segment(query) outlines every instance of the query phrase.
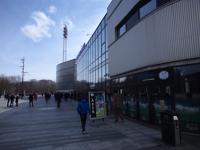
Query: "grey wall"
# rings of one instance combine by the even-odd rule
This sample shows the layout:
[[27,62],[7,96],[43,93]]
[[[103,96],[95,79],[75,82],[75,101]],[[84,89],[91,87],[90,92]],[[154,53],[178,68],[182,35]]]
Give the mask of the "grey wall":
[[76,70],[75,59],[68,61],[57,65],[56,72],[56,89],[59,90],[70,90],[74,89],[75,85]]
[[[185,59],[197,58],[200,57],[200,0],[182,0],[177,2],[158,9],[153,12],[147,16],[126,33],[122,37],[115,41],[115,27],[120,21],[129,11],[131,9],[129,5],[134,3],[138,0],[123,0],[116,10],[108,19],[108,34],[109,56],[109,72],[110,76],[147,66],[152,65],[174,61],[177,61]],[[119,15],[123,13],[123,16]]]
[[118,24],[127,14],[132,8],[133,6],[139,2],[139,0],[112,0],[112,1],[108,7],[107,10],[107,16],[108,22],[107,26],[108,28],[107,32],[108,36],[107,42],[108,40],[108,47],[114,40],[115,42],[115,28]]

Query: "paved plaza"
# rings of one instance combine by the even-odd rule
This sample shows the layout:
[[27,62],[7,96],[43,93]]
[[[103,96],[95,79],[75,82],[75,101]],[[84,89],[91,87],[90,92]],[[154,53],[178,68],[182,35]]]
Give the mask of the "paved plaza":
[[[21,100],[19,107],[7,108],[3,99],[0,99],[1,101],[0,109],[2,110],[0,114],[0,149],[3,150],[134,150],[138,149],[145,150],[156,150],[161,149],[168,150],[180,149],[197,150],[198,148],[196,145],[188,144],[184,138],[184,143],[180,146],[176,147],[166,146],[161,140],[161,135],[159,130],[132,121],[126,120],[122,123],[115,123],[111,117],[104,120],[99,120],[92,122],[88,120],[86,130],[88,131],[83,135],[81,132],[79,117],[76,111],[77,102],[73,101],[62,102],[60,110],[57,108],[53,97],[47,104],[41,96],[34,104],[34,108],[29,108],[28,101],[26,100]],[[199,137],[196,138],[196,143],[198,143]]]

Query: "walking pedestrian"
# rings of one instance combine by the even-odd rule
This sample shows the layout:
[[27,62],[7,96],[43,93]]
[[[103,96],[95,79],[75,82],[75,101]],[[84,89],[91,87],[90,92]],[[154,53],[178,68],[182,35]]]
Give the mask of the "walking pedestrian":
[[112,99],[113,105],[113,109],[115,117],[115,122],[118,122],[119,121],[119,117],[122,121],[124,120],[123,116],[122,109],[123,104],[121,95],[119,95],[117,91],[115,91],[113,96]]
[[35,91],[33,95],[35,101],[37,101],[37,93]]
[[33,94],[31,92],[29,95],[29,107],[33,107],[34,106],[33,103]]
[[57,103],[57,108],[60,108],[60,105],[63,94],[59,92],[56,92],[54,95],[55,100]]
[[7,99],[7,107],[11,106],[10,105],[10,96],[7,92],[7,95],[6,93],[4,97],[6,98],[4,99]]
[[10,107],[13,107],[14,100],[15,98],[14,94],[11,94],[10,99],[11,103],[10,101]]
[[46,92],[45,92],[45,100],[47,104],[49,100],[51,96],[51,94]]
[[15,98],[16,107],[18,107],[18,103],[19,97],[17,94]]
[[87,117],[87,115],[89,111],[89,106],[88,101],[85,97],[84,95],[83,97],[79,97],[79,103],[78,101],[77,111],[80,116],[81,125],[82,129],[82,133],[85,134],[85,128]]

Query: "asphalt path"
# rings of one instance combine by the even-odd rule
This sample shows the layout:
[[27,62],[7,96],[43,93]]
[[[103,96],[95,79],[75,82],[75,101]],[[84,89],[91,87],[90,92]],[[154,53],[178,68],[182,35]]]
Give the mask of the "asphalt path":
[[59,109],[57,109],[55,101],[53,97],[52,97],[47,104],[42,97],[39,97],[37,101],[34,101],[34,107],[29,108],[28,100],[23,100],[23,103],[19,103],[19,107],[7,108],[3,108],[8,110],[0,112],[0,150],[125,150],[148,149],[175,149],[172,147],[167,146],[162,143],[161,138],[160,131],[152,128],[147,127],[132,121],[125,120],[124,122],[114,123],[114,118],[107,118],[103,120],[97,120],[93,122],[88,119],[86,129],[86,134],[82,134],[81,129],[80,120],[78,115],[76,111],[77,102],[72,100],[65,101],[63,100]]

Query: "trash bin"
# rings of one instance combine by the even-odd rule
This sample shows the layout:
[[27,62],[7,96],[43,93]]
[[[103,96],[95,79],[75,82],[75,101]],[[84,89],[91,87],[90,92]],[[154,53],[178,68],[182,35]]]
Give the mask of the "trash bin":
[[174,112],[170,111],[165,111],[161,112],[161,128],[162,140],[166,143],[170,145],[176,146],[180,144],[181,143],[181,139],[180,124],[178,114]]

